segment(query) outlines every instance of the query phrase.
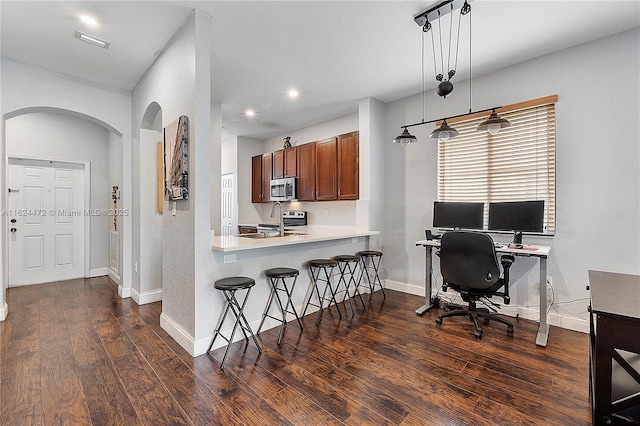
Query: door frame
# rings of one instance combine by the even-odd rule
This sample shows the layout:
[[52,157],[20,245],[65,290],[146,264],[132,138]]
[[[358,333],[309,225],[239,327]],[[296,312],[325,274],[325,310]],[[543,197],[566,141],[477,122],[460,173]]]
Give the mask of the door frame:
[[[4,182],[5,206],[9,205],[8,195],[9,183],[9,168],[11,159],[18,160],[25,160],[49,162],[56,162],[84,165],[84,211],[88,212],[90,208],[91,170],[89,161],[79,161],[18,155],[11,154],[5,156],[5,177]],[[90,278],[90,243],[91,239],[90,230],[90,215],[84,215],[84,250],[83,269],[85,278]],[[9,288],[9,282],[11,278],[11,266],[8,260],[10,247],[9,238],[5,238],[4,244],[7,261],[7,284],[5,288]]]

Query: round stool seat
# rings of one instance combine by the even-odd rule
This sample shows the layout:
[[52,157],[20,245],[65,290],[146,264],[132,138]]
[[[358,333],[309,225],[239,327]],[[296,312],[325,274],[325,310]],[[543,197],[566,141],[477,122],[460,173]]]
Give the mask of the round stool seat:
[[369,250],[364,250],[366,251],[361,251],[356,253],[356,255],[361,256],[382,256],[383,253],[379,251]]
[[358,261],[360,260],[360,256],[352,255],[340,255],[333,257],[334,258],[332,259],[338,262],[349,262]]
[[255,285],[255,280],[249,277],[236,276],[238,277],[231,277],[225,278],[218,280],[214,283],[214,288],[221,290],[237,290],[250,288]]
[[272,268],[265,271],[265,276],[273,278],[278,278],[293,277],[299,275],[299,271],[297,269],[285,267],[275,267],[277,268]]
[[329,267],[334,267],[338,264],[335,260],[329,259],[313,259],[308,262],[309,266],[312,267],[322,267],[320,268]]

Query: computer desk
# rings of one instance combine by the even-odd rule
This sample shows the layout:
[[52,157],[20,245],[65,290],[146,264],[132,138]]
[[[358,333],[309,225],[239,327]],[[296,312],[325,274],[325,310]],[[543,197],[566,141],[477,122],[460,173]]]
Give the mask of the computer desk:
[[[496,252],[522,257],[535,257],[539,259],[540,291],[539,328],[536,339],[536,345],[545,347],[547,344],[549,329],[547,322],[547,289],[546,285],[547,277],[547,259],[550,253],[551,247],[547,246],[529,246],[523,249],[509,248],[506,243],[496,248]],[[416,246],[424,246],[426,250],[425,277],[425,304],[415,311],[417,315],[422,315],[436,305],[432,297],[432,248],[440,248],[440,240],[421,240],[416,242]],[[531,248],[536,247],[536,249]]]

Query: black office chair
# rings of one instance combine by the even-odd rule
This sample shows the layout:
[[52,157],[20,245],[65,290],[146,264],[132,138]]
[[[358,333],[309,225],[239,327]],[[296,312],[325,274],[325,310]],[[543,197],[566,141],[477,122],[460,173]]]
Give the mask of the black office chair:
[[[443,287],[444,292],[449,287],[460,293],[463,300],[468,302],[468,306],[445,305],[445,309],[450,311],[439,315],[435,322],[441,326],[443,318],[454,316],[468,316],[475,326],[474,334],[479,340],[482,336],[482,329],[479,324],[478,317],[483,318],[486,324],[491,320],[507,325],[507,334],[512,336],[514,327],[512,323],[492,313],[486,308],[477,308],[476,304],[480,299],[495,296],[501,296],[506,304],[510,303],[508,288],[509,280],[509,270],[515,258],[509,255],[502,255],[501,260],[504,275],[500,278],[500,266],[498,262],[493,239],[488,235],[480,232],[464,231],[448,231],[442,236],[440,249],[437,254],[440,258],[440,267],[444,282]],[[491,303],[498,308],[498,304]]]

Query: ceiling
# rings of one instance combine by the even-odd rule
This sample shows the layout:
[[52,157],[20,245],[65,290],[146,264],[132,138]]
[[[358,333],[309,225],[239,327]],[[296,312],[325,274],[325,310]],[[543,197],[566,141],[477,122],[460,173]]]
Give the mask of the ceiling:
[[[2,1],[0,5],[2,57],[69,75],[106,86],[131,91],[194,8],[212,17],[211,97],[223,107],[223,131],[227,134],[265,139],[356,112],[359,99],[371,97],[387,103],[422,91],[421,55],[422,30],[413,22],[413,16],[438,3],[433,1],[71,1]],[[473,76],[481,75],[533,58],[640,26],[640,0],[622,1],[507,1],[475,0],[471,3]],[[456,81],[469,78],[468,26],[462,25]],[[429,34],[425,40],[425,73],[427,90],[435,88],[431,39]],[[73,35],[77,29],[111,42],[107,50],[77,40]],[[78,20],[83,13],[99,20],[98,26],[90,27]],[[287,90],[296,88],[301,94],[295,101],[287,97]],[[446,16],[442,20],[445,50],[449,22]],[[247,108],[257,111],[252,119],[243,115]]]

